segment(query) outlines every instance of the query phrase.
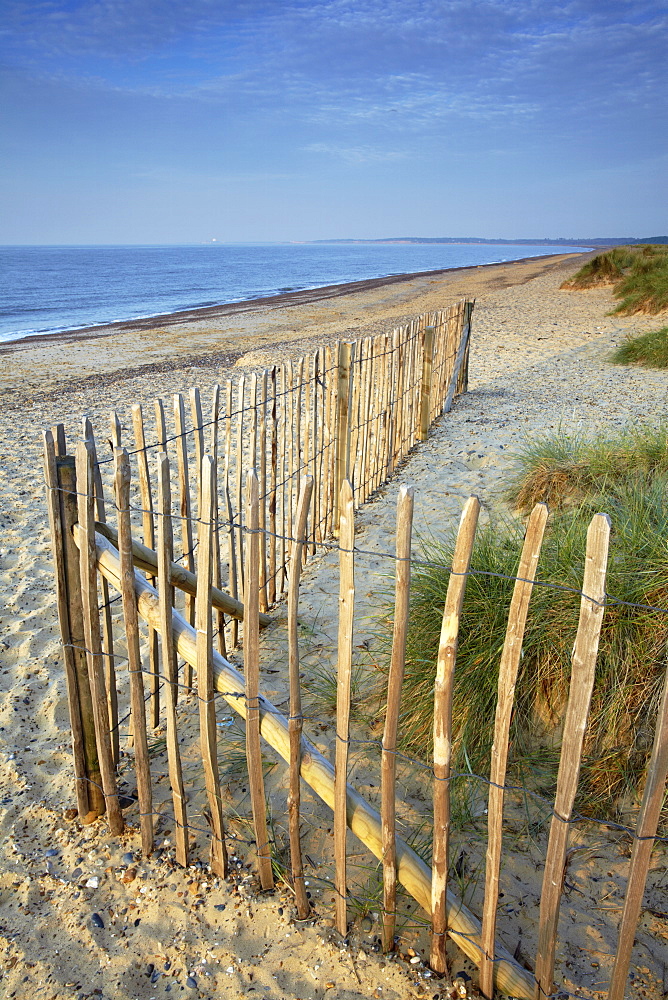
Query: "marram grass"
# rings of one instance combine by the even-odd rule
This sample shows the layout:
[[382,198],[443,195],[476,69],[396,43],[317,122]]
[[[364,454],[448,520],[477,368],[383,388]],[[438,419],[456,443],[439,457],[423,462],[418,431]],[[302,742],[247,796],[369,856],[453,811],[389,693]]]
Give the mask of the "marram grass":
[[558,430],[526,443],[518,454],[516,470],[510,476],[503,495],[512,508],[527,515],[536,502],[546,502],[552,511],[580,504],[593,493],[600,494],[626,483],[632,489],[637,480],[645,481],[660,475],[668,475],[668,422],[661,421],[656,424],[642,424],[595,438],[588,438],[581,434],[567,434]]
[[[668,609],[668,477],[666,473],[604,481],[586,472],[583,441],[576,462],[582,495],[577,507],[551,515],[538,567],[538,581],[531,600],[518,679],[510,745],[510,772],[534,791],[549,796],[553,791],[579,611],[587,528],[593,514],[603,510],[611,516],[612,532],[606,592],[611,596],[604,615],[590,719],[585,740],[578,806],[591,815],[619,817],[642,789],[665,669],[668,645],[668,612],[650,608]],[[488,775],[500,660],[514,582],[503,578],[516,573],[523,540],[523,524],[510,519],[479,528],[463,605],[453,701],[454,739],[453,771]],[[401,751],[428,761],[432,752],[433,688],[438,644],[454,539],[444,543],[424,538],[419,557],[426,563],[414,567],[401,724]],[[392,612],[389,607],[382,631],[388,652],[391,641]],[[560,457],[565,465],[568,452],[563,448]]]
[[656,314],[668,308],[668,246],[661,244],[641,244],[617,247],[598,255],[582,267],[576,274],[560,286],[565,289],[583,289],[612,284],[614,297],[621,300],[613,312],[619,314],[647,313]]
[[668,325],[657,331],[653,331],[634,337],[630,337],[618,347],[611,357],[612,362],[618,364],[633,364],[643,367],[658,369],[668,368]]

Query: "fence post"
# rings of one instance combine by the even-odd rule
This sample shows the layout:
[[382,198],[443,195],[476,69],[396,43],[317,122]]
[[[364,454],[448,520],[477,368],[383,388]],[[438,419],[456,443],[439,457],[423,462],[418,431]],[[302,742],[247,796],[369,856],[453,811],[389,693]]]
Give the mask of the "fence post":
[[343,484],[340,498],[341,528],[339,559],[339,584],[340,590],[339,607],[337,683],[336,737],[334,795],[335,894],[336,898],[335,916],[336,928],[344,938],[347,933],[347,863],[346,846],[347,824],[347,779],[349,752],[349,721],[350,717],[355,593],[354,584],[354,503],[352,487],[347,478]]
[[58,613],[64,661],[72,739],[76,791],[79,816],[82,820],[91,812],[96,816],[104,812],[104,798],[101,791],[101,782],[84,645],[80,579],[78,568],[78,552],[72,536],[71,525],[76,522],[76,479],[74,457],[65,455],[65,444],[57,430],[58,457],[55,453],[53,434],[48,430],[44,435],[45,455],[45,474],[58,604]]
[[459,382],[457,388],[457,394],[468,392],[468,377],[470,344],[470,337],[472,316],[475,300],[466,300],[464,307],[464,326],[467,332],[466,337],[466,344],[461,372]]
[[466,301],[464,308],[460,340],[453,371],[443,409],[444,414],[450,412],[456,391],[466,391],[468,387],[468,360],[472,310],[473,312],[474,301]]
[[246,509],[246,520],[245,527],[248,533],[245,547],[244,604],[243,652],[245,680],[246,722],[246,751],[250,793],[260,881],[263,890],[273,889],[274,883],[271,859],[271,847],[267,826],[266,805],[260,739],[259,646],[259,487],[256,471],[252,469],[247,472]]
[[423,359],[421,389],[420,412],[420,440],[425,441],[428,435],[430,410],[434,339],[435,330],[434,326],[427,326],[424,333]]
[[432,878],[431,900],[432,933],[430,955],[430,967],[439,974],[447,974],[446,935],[448,929],[447,896],[451,807],[452,703],[460,619],[481,503],[476,496],[471,496],[463,508],[453,556],[442,621],[434,687],[434,768]]
[[396,758],[397,735],[404,671],[410,594],[412,526],[414,505],[414,488],[410,486],[401,486],[397,503],[395,611],[391,660],[388,681],[386,711],[382,747],[381,770],[381,807],[383,886],[383,951],[388,952],[393,950],[396,921],[396,888],[397,874],[396,829]]
[[94,511],[95,495],[93,465],[94,453],[91,441],[81,441],[77,447],[76,464],[79,535],[79,565],[83,619],[83,629],[99,763],[107,816],[111,834],[123,833],[124,824],[118,796],[115,769],[112,752],[112,744],[100,633]]
[[289,572],[288,591],[288,662],[290,693],[290,711],[288,723],[290,751],[288,806],[291,866],[298,918],[302,920],[309,916],[310,909],[304,879],[300,835],[300,793],[301,743],[303,724],[299,670],[298,616],[299,592],[303,550],[307,540],[307,522],[313,486],[312,476],[303,476],[300,483],[300,491],[295,520],[295,538]]
[[583,744],[593,689],[598,648],[605,607],[605,588],[610,532],[610,520],[607,514],[595,514],[588,529],[579,623],[573,650],[569,697],[563,726],[562,747],[540,899],[537,951],[535,965],[535,1000],[552,994],[557,932],[571,818],[579,778]]
[[334,486],[334,518],[333,525],[335,537],[338,533],[340,513],[339,500],[342,484],[349,476],[350,452],[350,423],[349,419],[350,399],[351,365],[354,348],[354,344],[347,342],[339,342],[336,414],[336,444],[335,461],[336,476]]

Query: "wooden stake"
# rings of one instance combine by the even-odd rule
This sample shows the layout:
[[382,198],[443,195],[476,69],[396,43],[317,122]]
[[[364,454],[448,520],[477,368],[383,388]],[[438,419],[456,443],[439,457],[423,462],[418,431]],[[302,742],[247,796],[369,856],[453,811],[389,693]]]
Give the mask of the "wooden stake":
[[164,406],[161,398],[155,398],[154,403],[156,431],[157,443],[159,450],[166,451],[166,424]]
[[[426,864],[401,838],[396,837],[398,878],[420,905],[429,913],[431,902],[431,873]],[[347,819],[351,830],[378,858],[382,858],[382,840],[380,816],[350,784],[347,789]],[[464,953],[476,963],[480,962],[480,923],[454,893],[448,892],[448,919],[449,933]],[[334,808],[334,768],[303,735],[301,777],[330,808]],[[495,978],[498,989],[511,996],[528,1000],[533,997],[533,977],[520,967],[504,947],[496,946]],[[245,719],[247,710],[244,702],[245,678],[214,650],[213,655],[214,682],[216,689],[234,710]],[[268,700],[259,696],[260,728],[262,737],[289,763],[290,753],[288,721]],[[192,663],[196,663],[196,633],[177,611],[172,610],[172,628],[179,655]],[[160,624],[157,592],[136,572],[135,581],[139,612],[149,623]],[[96,539],[98,565],[101,573],[116,586],[119,575],[118,554],[107,538],[98,533]],[[75,542],[79,540],[79,532],[75,530]]]
[[67,452],[65,429],[63,423],[58,423],[52,429],[52,433],[56,457],[64,457]]
[[459,380],[467,353],[470,331],[470,321],[463,327],[454,366],[443,410],[444,414],[450,412]]
[[76,460],[76,475],[78,495],[78,522],[81,528],[79,557],[84,631],[84,635],[98,755],[107,816],[110,830],[114,835],[123,832],[124,825],[117,792],[103,664],[99,620],[94,520],[94,477],[93,470],[94,452],[90,442],[82,440],[77,447]]
[[211,584],[212,580],[213,535],[215,471],[213,457],[205,455],[201,474],[202,488],[202,508],[199,521],[198,540],[198,586],[196,599],[197,671],[201,750],[212,831],[211,854],[211,867],[213,872],[223,878],[227,876],[227,854],[225,845],[220,782],[217,755],[217,735],[212,663]]
[[668,668],[665,677],[651,757],[648,767],[643,798],[638,818],[630,865],[627,888],[619,931],[618,945],[609,993],[608,1000],[624,1000],[631,955],[640,916],[645,887],[665,792],[666,780],[668,776]]
[[[52,431],[46,431],[43,436],[44,446],[44,467],[47,504],[49,519],[59,622],[66,682],[71,733],[76,795],[79,818],[84,819],[90,811],[87,758],[94,751],[94,769],[99,784],[99,769],[95,741],[94,726],[88,726],[88,733],[84,732],[76,662],[80,656],[83,661],[82,666],[85,671],[85,655],[82,648],[76,649],[72,636],[68,596],[65,542],[60,500],[61,490],[58,479],[57,462]],[[90,739],[91,744],[87,755],[86,736]],[[84,647],[82,634],[78,646]],[[92,705],[90,720],[92,724]]]
[[88,791],[89,810],[99,817],[105,812],[105,805],[96,739],[92,696],[87,665],[80,568],[80,555],[73,536],[73,528],[78,522],[78,503],[75,461],[73,456],[61,455],[56,462],[67,596],[70,639],[76,674],[78,695],[81,711]]
[[286,538],[288,532],[287,511],[287,470],[289,466],[288,429],[288,377],[287,368],[284,363],[279,370],[279,415],[277,457],[277,474],[278,480],[276,492],[277,502],[277,546],[276,585],[277,595],[281,596],[284,592],[288,545]]
[[452,565],[446,597],[439,646],[434,693],[434,782],[433,808],[434,812],[432,896],[432,930],[430,965],[438,974],[447,974],[446,941],[447,925],[446,902],[449,850],[450,814],[450,779],[452,744],[452,698],[460,619],[480,507],[478,499],[473,496],[467,500],[462,513],[452,561]]
[[260,390],[259,451],[258,460],[260,499],[260,553],[259,557],[260,565],[260,607],[263,612],[267,612],[269,605],[267,583],[268,568],[267,561],[267,536],[266,532],[267,522],[267,396],[268,382],[268,372],[263,369],[260,382]]
[[277,402],[277,369],[275,365],[271,370],[270,376],[271,392],[270,449],[269,519],[269,551],[267,596],[269,605],[273,605],[276,599],[277,547],[277,540],[276,536],[277,528],[277,475],[278,453],[278,425]]
[[237,405],[236,467],[236,508],[237,512],[235,529],[237,534],[238,568],[241,588],[242,592],[244,588],[244,543],[243,522],[244,503],[243,498],[243,470],[244,466],[243,455],[245,398],[245,376],[241,375],[238,382]]
[[[120,758],[120,747],[118,717],[118,698],[116,678],[109,586],[106,580],[102,579],[101,584],[102,612],[102,645],[104,653],[104,669],[111,737],[111,743],[114,765],[117,766]],[[96,501],[95,508],[98,521],[105,523],[106,515],[102,481],[97,456],[94,434],[91,422],[86,416],[83,422],[83,437],[91,444],[93,457],[93,478]]]
[[[134,404],[131,409],[132,413],[142,512],[142,536],[144,545],[152,551],[155,547],[154,519],[152,495],[145,438],[142,409],[139,404]],[[160,724],[160,696],[159,673],[160,669],[158,635],[157,630],[149,629],[148,645],[149,649],[150,690],[151,708],[150,715],[152,728],[157,728]],[[149,582],[155,585],[155,574],[149,574]]]
[[381,810],[382,832],[383,889],[383,947],[386,952],[393,951],[396,919],[396,762],[397,734],[404,670],[410,594],[412,528],[414,504],[414,488],[410,486],[401,486],[397,503],[396,551],[396,582],[392,653],[388,678],[387,704],[383,738],[381,764]]
[[488,811],[488,838],[486,862],[485,893],[482,924],[482,961],[480,971],[480,991],[491,1000],[493,993],[493,969],[500,868],[503,838],[503,811],[510,725],[517,677],[529,605],[548,514],[547,506],[540,502],[534,508],[529,518],[509,612],[506,634],[499,667],[498,694],[491,759]]
[[134,568],[132,556],[132,532],[130,512],[130,462],[126,451],[115,448],[115,488],[119,530],[118,535],[119,542],[120,586],[122,597],[125,635],[127,644],[134,743],[142,849],[145,856],[150,856],[154,846],[153,830],[151,774],[147,738],[143,680],[138,618],[134,585]]
[[298,618],[299,592],[303,550],[307,537],[307,521],[313,486],[313,480],[309,475],[301,479],[298,507],[295,519],[295,541],[290,565],[288,589],[288,663],[290,690],[289,738],[290,742],[290,782],[288,802],[291,864],[298,918],[305,919],[310,911],[304,880],[300,838],[300,793],[301,741],[303,725],[299,671],[299,651]]
[[[225,451],[224,476],[224,495],[226,515],[228,523],[228,569],[229,575],[228,586],[231,596],[236,600],[240,597],[236,539],[234,523],[234,512],[231,498],[232,478],[231,468],[232,444],[232,428],[233,390],[232,381],[228,379],[226,383]],[[238,624],[235,618],[230,625],[230,642],[232,647],[236,648],[238,641]]]
[[[173,396],[173,408],[175,427],[175,445],[177,461],[178,496],[181,519],[181,539],[182,563],[185,569],[194,574],[195,567],[194,548],[194,541],[190,495],[188,455],[185,419],[185,408],[182,394],[178,393]],[[189,624],[194,624],[195,607],[193,595],[187,594],[185,601],[185,614]],[[184,686],[188,691],[192,688],[192,667],[187,663],[184,668],[183,680]]]
[[466,338],[466,345],[457,390],[460,394],[468,391],[469,371],[469,362],[471,335],[472,316],[475,300],[471,300],[463,303],[463,323],[468,330],[468,335]]
[[433,326],[428,326],[424,332],[422,376],[420,390],[420,441],[427,441],[430,422],[431,396],[431,384],[432,378],[433,356],[435,330]]
[[344,938],[347,934],[347,886],[346,863],[347,800],[346,796],[349,747],[349,731],[355,591],[354,586],[354,504],[352,487],[348,479],[343,480],[339,502],[340,584],[337,680],[337,707],[335,767],[334,845],[335,857],[336,928]]
[[[212,583],[219,590],[221,586],[221,558],[219,520],[218,480],[218,441],[220,398],[220,385],[215,385],[213,389],[210,430],[210,453],[213,460],[213,476],[212,499],[213,506],[212,519],[214,524],[212,540]],[[225,631],[226,625],[223,611],[217,610],[216,615],[216,629],[218,649],[222,656],[226,656],[226,638]]]
[[259,587],[258,559],[259,553],[259,491],[257,477],[254,470],[247,472],[247,491],[246,522],[248,533],[246,545],[246,566],[244,580],[244,619],[243,642],[246,706],[246,746],[249,780],[260,881],[263,890],[274,888],[270,846],[266,818],[266,808],[260,739],[259,687],[259,631],[258,627]]
[[338,373],[336,413],[336,466],[335,489],[335,512],[334,521],[335,535],[338,530],[340,516],[339,505],[340,493],[344,480],[349,476],[350,450],[349,418],[350,412],[350,386],[351,366],[354,345],[348,342],[339,342],[338,359]]
[[535,1000],[552,993],[557,930],[571,815],[579,777],[583,742],[593,687],[597,654],[604,612],[605,586],[611,519],[605,514],[595,514],[588,530],[579,624],[573,652],[569,697],[565,718],[554,808],[548,843],[541,896],[535,976],[536,981]]
[[285,422],[286,434],[285,442],[286,462],[286,480],[284,496],[285,514],[285,529],[284,534],[288,537],[285,544],[284,561],[282,578],[285,582],[292,548],[293,527],[292,529],[294,481],[296,464],[295,455],[295,424],[296,420],[295,407],[295,390],[294,385],[295,375],[293,363],[289,358],[285,363],[286,379],[286,393],[284,401],[286,418]]
[[185,792],[183,781],[177,729],[176,706],[176,689],[178,682],[178,667],[171,626],[173,610],[173,590],[170,583],[170,572],[173,543],[169,459],[163,451],[158,456],[158,584],[161,644],[164,673],[165,709],[166,713],[168,766],[175,820],[176,862],[186,868],[189,862],[188,827]]
[[204,443],[203,420],[200,391],[197,387],[191,387],[189,394],[191,417],[193,425],[193,436],[195,455],[195,478],[197,493],[197,517],[200,517],[202,486],[201,479],[202,459],[204,452]]
[[110,427],[112,448],[121,448],[122,431],[120,419],[115,411],[112,411],[110,415]]

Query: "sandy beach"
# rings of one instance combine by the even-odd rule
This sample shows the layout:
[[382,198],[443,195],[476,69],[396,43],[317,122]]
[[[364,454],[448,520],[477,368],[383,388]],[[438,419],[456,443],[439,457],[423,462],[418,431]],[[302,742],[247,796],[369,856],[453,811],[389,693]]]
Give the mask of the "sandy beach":
[[[667,374],[607,364],[608,355],[626,336],[665,326],[665,318],[608,316],[614,303],[609,289],[563,292],[558,286],[593,254],[572,254],[330,289],[147,321],[20,341],[0,346],[0,465],[2,469],[0,568],[2,623],[0,637],[0,993],[7,997],[70,1000],[95,997],[147,1000],[168,995],[259,999],[447,997],[448,993],[419,960],[426,937],[411,918],[393,961],[377,953],[378,913],[372,905],[357,911],[347,947],[332,932],[330,894],[316,878],[312,884],[315,920],[295,923],[288,889],[263,898],[255,889],[241,821],[232,880],[221,884],[206,871],[206,857],[185,871],[171,861],[168,816],[160,820],[161,847],[149,860],[141,859],[137,829],[119,839],[110,837],[102,820],[87,827],[70,818],[74,801],[66,696],[61,662],[41,464],[41,430],[63,421],[69,440],[76,440],[86,414],[103,440],[112,408],[129,427],[129,405],[199,386],[206,399],[215,383],[287,357],[297,358],[330,340],[386,331],[424,312],[475,297],[469,390],[359,515],[359,544],[369,553],[357,568],[359,643],[374,659],[371,620],[387,578],[399,485],[412,482],[416,490],[415,531],[445,531],[455,524],[467,496],[478,494],[486,512],[500,507],[499,490],[521,442],[546,430],[591,433],[642,420],[657,420],[668,413]],[[582,998],[605,996],[628,863],[628,839],[576,827],[573,836],[558,955],[558,981]],[[533,965],[540,843],[518,838],[503,873],[505,894],[499,918],[499,936],[520,961]],[[668,992],[668,892],[664,864],[657,859],[650,877],[627,996],[657,1000]],[[302,613],[309,632],[304,664],[332,662],[337,610],[331,554],[309,565],[304,576]],[[279,704],[285,693],[283,609],[276,609],[277,627],[263,641],[264,692]],[[326,811],[307,801],[305,842],[316,876],[328,843]],[[462,891],[477,914],[483,890],[479,856],[471,850]],[[360,750],[351,765],[355,784],[371,800],[378,795],[369,761]],[[406,804],[405,821],[417,823],[424,799],[408,770],[400,776]],[[279,825],[284,822],[285,768],[275,766],[268,779]],[[241,787],[235,787],[230,804],[248,809]],[[331,751],[331,731],[322,730],[319,747]],[[453,968],[471,969],[465,961],[453,958]]]

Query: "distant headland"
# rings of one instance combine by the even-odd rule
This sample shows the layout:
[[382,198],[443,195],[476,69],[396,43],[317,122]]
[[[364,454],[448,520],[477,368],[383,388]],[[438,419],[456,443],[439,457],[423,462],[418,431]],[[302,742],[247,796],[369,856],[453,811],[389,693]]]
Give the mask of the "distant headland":
[[404,243],[411,244],[456,244],[527,245],[605,247],[639,244],[668,244],[668,236],[654,236],[642,238],[631,237],[609,238],[560,238],[512,239],[469,237],[400,237],[369,239],[343,238],[337,239],[325,239],[309,241],[313,243],[358,244],[383,243],[388,244]]

